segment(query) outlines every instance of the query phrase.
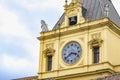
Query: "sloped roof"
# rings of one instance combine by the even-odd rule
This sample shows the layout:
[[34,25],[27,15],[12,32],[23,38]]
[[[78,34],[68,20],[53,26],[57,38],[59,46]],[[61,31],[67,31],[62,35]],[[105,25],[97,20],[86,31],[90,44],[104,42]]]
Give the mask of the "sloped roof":
[[[110,0],[81,0],[82,6],[83,4],[82,13],[84,18],[88,18],[88,21],[91,21],[99,19],[106,17],[105,15],[105,5],[108,5],[108,16],[106,16],[110,18],[109,19],[115,23],[116,25],[120,27],[120,18],[116,10],[113,5],[112,1]],[[64,13],[53,28],[53,30],[58,28],[60,24],[64,21]]]
[[120,80],[120,73],[116,73],[109,76],[106,76],[101,78],[93,79],[96,80]]
[[29,77],[20,78],[16,79],[11,79],[14,80],[37,80],[38,76],[31,76]]

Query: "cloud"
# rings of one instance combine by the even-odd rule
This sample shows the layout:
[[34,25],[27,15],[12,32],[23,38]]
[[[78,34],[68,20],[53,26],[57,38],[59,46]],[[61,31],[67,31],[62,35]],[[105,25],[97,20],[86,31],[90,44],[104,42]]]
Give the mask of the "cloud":
[[[29,26],[26,26],[26,24],[24,24],[20,21],[20,17],[22,16],[18,15],[11,10],[10,9],[9,10],[7,6],[0,4],[0,36],[2,39],[0,41],[0,62],[1,66],[0,69],[4,69],[2,70],[8,72],[7,75],[10,71],[11,72],[15,73],[15,75],[18,75],[14,72],[21,72],[25,73],[23,72],[36,73],[35,72],[37,69],[38,63],[37,63],[39,51],[38,47],[40,46],[36,45],[39,43],[35,42],[38,40],[34,38],[36,37],[34,36],[33,35],[31,31],[30,33]],[[24,58],[20,57],[16,57],[20,54],[25,56]],[[4,48],[4,49],[1,48],[5,47]],[[13,48],[12,50],[10,49]],[[30,70],[33,69],[32,71]],[[27,57],[26,55],[27,53]],[[19,51],[16,51],[17,50]],[[29,73],[26,73],[27,74]]]
[[26,8],[28,10],[45,10],[48,9],[46,10],[51,9],[58,9],[62,10],[62,9],[61,5],[62,7],[65,3],[64,0],[13,0],[14,3],[20,5],[24,7],[22,8]]
[[11,72],[14,72],[22,70],[23,71],[29,66],[30,68],[31,64],[30,66],[31,63],[25,59],[20,58],[22,59],[16,58],[15,57],[5,54],[4,53],[1,57],[2,66],[7,70]]
[[28,34],[30,34],[28,30],[26,28],[21,22],[20,24],[19,18],[16,14],[6,8],[5,6],[1,5],[0,6],[0,35],[9,36],[14,36],[19,37],[30,38],[30,35]]
[[[0,5],[0,37],[4,39],[1,39],[0,41],[1,41],[0,43],[2,44],[0,47],[4,46],[2,45],[7,46],[10,46],[11,44],[11,47],[17,46],[22,48],[20,49],[24,49],[24,51],[28,52],[26,53],[25,54],[27,54],[31,56],[32,56],[36,57],[33,55],[38,54],[38,50],[37,50],[39,45],[36,44],[38,44],[37,41],[37,40],[30,30],[28,26],[24,26],[26,25],[22,23],[20,23],[19,18],[20,20],[20,16],[19,16],[8,9],[6,6]],[[10,52],[12,51],[7,51],[8,50],[10,49],[6,49],[6,51],[5,51],[2,50],[2,52]],[[24,53],[21,53],[23,56],[24,54]],[[19,55],[19,52],[18,53]]]
[[117,0],[112,0],[113,3],[115,8],[117,11],[120,17],[120,8],[119,1]]

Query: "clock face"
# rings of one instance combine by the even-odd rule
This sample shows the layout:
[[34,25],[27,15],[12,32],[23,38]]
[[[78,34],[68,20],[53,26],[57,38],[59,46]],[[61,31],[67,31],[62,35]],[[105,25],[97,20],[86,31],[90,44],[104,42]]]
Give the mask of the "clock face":
[[64,62],[68,64],[70,64],[74,63],[80,58],[81,54],[81,46],[76,42],[71,42],[65,46],[62,53],[62,57]]

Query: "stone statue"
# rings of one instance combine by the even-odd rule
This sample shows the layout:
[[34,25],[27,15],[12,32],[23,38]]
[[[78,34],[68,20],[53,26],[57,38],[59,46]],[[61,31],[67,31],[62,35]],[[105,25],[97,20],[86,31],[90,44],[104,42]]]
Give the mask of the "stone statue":
[[50,31],[49,30],[48,28],[47,25],[44,20],[41,20],[41,26],[42,32]]
[[107,18],[109,15],[109,4],[105,4],[104,9],[104,14]]

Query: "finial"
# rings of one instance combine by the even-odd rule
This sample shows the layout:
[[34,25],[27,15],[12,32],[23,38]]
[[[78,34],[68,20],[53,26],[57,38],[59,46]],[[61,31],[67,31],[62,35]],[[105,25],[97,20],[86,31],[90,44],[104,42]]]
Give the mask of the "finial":
[[72,3],[74,3],[74,0],[72,0]]
[[69,1],[65,0],[66,5],[67,3]]
[[72,0],[72,3],[76,3],[81,1],[80,0]]

